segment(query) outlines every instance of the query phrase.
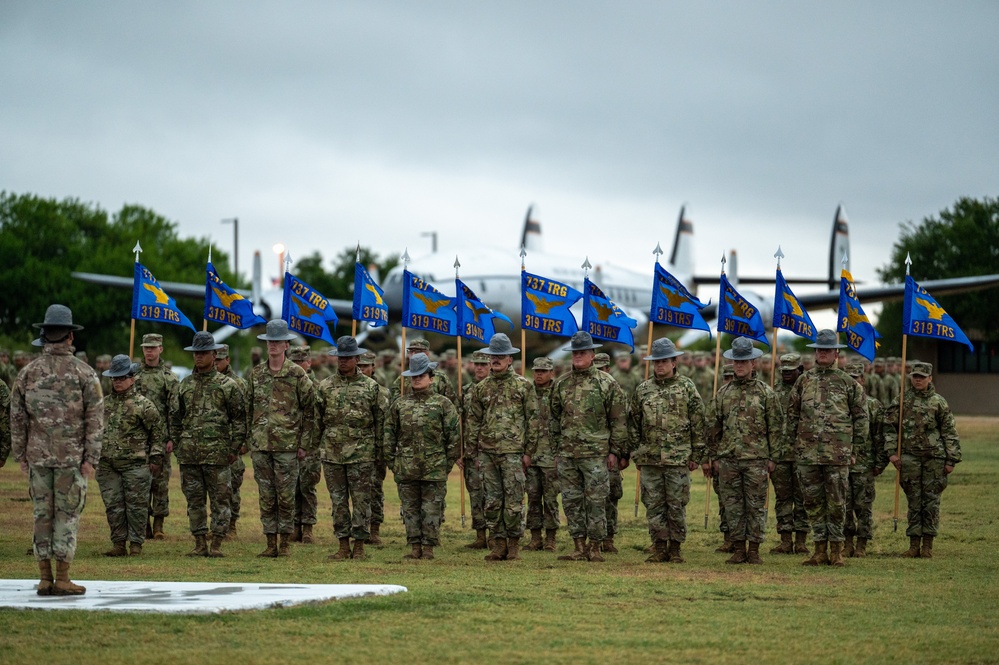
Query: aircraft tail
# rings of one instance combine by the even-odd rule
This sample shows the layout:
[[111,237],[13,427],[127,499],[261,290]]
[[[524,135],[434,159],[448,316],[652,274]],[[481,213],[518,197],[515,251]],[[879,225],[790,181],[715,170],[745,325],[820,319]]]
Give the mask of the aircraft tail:
[[739,282],[738,263],[736,250],[733,249],[729,251],[729,256],[725,272],[728,281],[734,288],[738,288]]
[[[841,203],[837,208],[834,220],[830,245],[829,269],[828,276],[829,288],[833,290],[838,289],[840,282],[841,272],[844,267],[849,271],[849,239],[848,222],[844,208]],[[848,257],[845,266],[843,262],[844,256]]]
[[262,294],[262,264],[260,250],[254,252],[252,275],[251,294],[251,299],[255,311],[270,321],[271,315],[271,311],[269,306],[263,301]]
[[539,221],[537,220],[535,207],[533,203],[528,209],[525,217],[521,241],[521,246],[528,252],[543,252],[543,244],[541,234],[541,226]]
[[692,222],[686,217],[685,206],[682,206],[678,218],[673,246],[669,261],[674,275],[679,279],[686,279],[691,282],[684,285],[693,292],[695,285],[693,281],[693,229]]

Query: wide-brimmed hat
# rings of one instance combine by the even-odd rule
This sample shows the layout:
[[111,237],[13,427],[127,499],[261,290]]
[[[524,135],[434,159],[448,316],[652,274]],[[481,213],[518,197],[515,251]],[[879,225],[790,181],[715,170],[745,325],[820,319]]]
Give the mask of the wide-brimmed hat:
[[102,372],[102,375],[113,378],[127,376],[135,374],[140,368],[139,363],[133,363],[127,355],[121,354],[114,356],[111,360],[110,368]]
[[494,356],[511,356],[521,351],[517,348],[513,347],[509,337],[503,333],[496,333],[491,338],[488,347],[480,350],[481,353]]
[[563,348],[564,351],[579,351],[600,348],[602,344],[594,344],[591,335],[584,331],[578,331],[572,335],[569,346]]
[[684,354],[686,352],[676,349],[674,342],[666,337],[654,340],[651,347],[651,351],[650,355],[643,358],[643,361],[651,361],[662,360],[677,357]]
[[910,372],[910,376],[916,375],[917,376],[932,376],[932,363],[917,361],[912,364],[912,368]]
[[796,371],[801,365],[801,355],[797,353],[788,353],[781,355],[780,360],[779,371]]
[[337,341],[337,355],[340,357],[349,357],[360,356],[367,352],[367,349],[358,347],[356,339],[352,336],[341,336]]
[[215,343],[214,335],[206,331],[202,331],[196,333],[193,339],[192,345],[183,349],[186,351],[198,352],[207,351],[216,351],[223,348],[223,345]]
[[426,354],[422,353],[417,353],[409,358],[409,369],[401,373],[402,376],[409,377],[419,376],[437,368],[437,363],[431,362]]
[[730,349],[723,353],[723,357],[727,359],[744,361],[758,358],[763,355],[762,351],[754,346],[751,339],[745,337],[736,337],[733,341]]
[[821,349],[838,349],[847,348],[845,344],[839,344],[838,333],[830,329],[823,329],[818,332],[815,342],[805,346],[810,348]]
[[267,322],[266,327],[266,333],[257,336],[257,339],[264,341],[289,341],[293,340],[297,337],[288,331],[288,323],[281,319],[276,319]]
[[67,306],[59,304],[53,304],[47,308],[44,321],[40,323],[33,324],[33,327],[43,329],[51,327],[56,328],[66,328],[72,330],[82,330],[83,326],[73,324],[71,311]]

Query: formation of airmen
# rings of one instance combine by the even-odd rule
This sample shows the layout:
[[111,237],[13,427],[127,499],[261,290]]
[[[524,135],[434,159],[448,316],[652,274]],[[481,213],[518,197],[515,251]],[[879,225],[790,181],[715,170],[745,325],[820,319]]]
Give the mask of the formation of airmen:
[[650,538],[648,563],[682,563],[691,476],[699,467],[717,494],[727,563],[761,564],[769,482],[773,482],[779,541],[771,554],[809,554],[803,565],[843,566],[845,558],[864,557],[872,534],[874,480],[890,463],[899,469],[908,504],[909,557],[932,558],[942,491],[962,452],[947,401],[934,392],[929,363],[913,362],[903,404],[901,454],[895,449],[901,381],[897,360],[847,363],[835,331],[819,331],[811,357],[784,353],[776,370],[781,378],[771,390],[769,358],[747,338],[734,338],[716,391],[711,353],[684,353],[665,337],[654,341],[644,358],[651,374],[646,381],[625,351],[609,357],[585,331],[574,334],[566,348],[572,364],[563,372],[546,356],[533,361],[531,381],[515,371],[517,348],[500,332],[462,368],[451,351],[434,363],[426,340],[410,341],[405,372],[390,351],[375,355],[345,335],[327,355],[290,345],[295,338],[284,321],[271,320],[253,353],[256,364],[241,378],[229,366],[228,348],[207,332],[196,333],[189,347],[195,370],[181,382],[161,362],[162,336],[144,335],[142,364],[124,355],[97,358],[100,375],[74,353],[72,312],[54,304],[39,325],[42,354],[19,369],[10,393],[1,382],[0,465],[10,452],[28,475],[35,517],[32,551],[40,566],[39,595],[85,593],[68,579],[88,479],[96,474],[110,529],[109,557],[140,556],[145,540],[164,538],[172,455],[176,457],[194,546],[187,556],[223,557],[222,544],[237,531],[245,453],[250,453],[266,547],[258,557],[289,557],[291,542],[314,543],[317,484],[325,476],[338,546],[329,561],[364,559],[366,545],[381,545],[386,470],[393,470],[410,559],[432,560],[440,541],[449,473],[457,464],[468,489],[475,540],[464,547],[487,550],[486,561],[518,561],[523,550],[556,552],[560,494],[573,548],[559,560],[600,562],[615,552],[622,470],[637,465]]

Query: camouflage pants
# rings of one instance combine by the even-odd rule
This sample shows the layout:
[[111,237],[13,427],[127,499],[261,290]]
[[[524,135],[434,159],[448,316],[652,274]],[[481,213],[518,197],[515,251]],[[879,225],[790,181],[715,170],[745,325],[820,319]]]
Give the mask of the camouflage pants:
[[804,504],[802,489],[795,468],[795,462],[778,462],[770,477],[775,493],[775,508],[777,528],[778,533],[795,532],[807,532],[809,528],[808,519]]
[[723,534],[727,534],[729,530],[728,524],[726,518],[725,508],[721,496],[718,474],[714,473],[711,480],[713,490],[718,504],[719,525],[719,529]]
[[439,535],[447,486],[445,481],[396,481],[401,505],[401,513],[406,532],[407,544],[411,545],[416,544],[435,546],[439,545]]
[[384,483],[386,476],[386,465],[375,463],[373,467],[372,481],[371,520],[371,525],[381,525],[384,521]]
[[733,541],[763,542],[766,523],[766,504],[768,485],[767,460],[738,460],[723,458],[718,461],[718,469],[720,500],[724,505],[729,537]]
[[317,524],[317,506],[318,502],[316,489],[321,479],[323,466],[319,452],[307,453],[305,458],[299,461],[299,471],[295,495],[295,524]]
[[494,537],[519,539],[523,534],[523,503],[526,479],[521,455],[517,453],[506,454],[482,452],[477,456],[483,484],[483,508],[486,526]]
[[264,534],[291,534],[294,529],[295,507],[295,493],[299,472],[299,462],[296,452],[251,452],[251,459],[259,494],[260,517]]
[[231,518],[231,474],[229,465],[189,464],[180,464],[181,487],[187,502],[187,512],[192,535],[205,535],[208,531],[208,502],[210,499],[211,515],[211,531],[213,535],[224,536],[228,531]]
[[112,543],[122,543],[126,541],[141,544],[145,541],[145,531],[148,520],[148,501],[152,476],[147,463],[141,459],[128,459],[118,460],[101,458],[97,471],[96,478],[104,505]]
[[484,500],[482,478],[481,472],[476,467],[475,457],[466,457],[464,463],[465,467],[463,473],[466,489],[468,493],[471,510],[472,524],[472,528],[476,530],[486,529],[486,521],[484,513]]
[[873,503],[875,499],[875,477],[872,471],[849,473],[849,490],[847,496],[846,513],[844,531],[846,536],[850,537],[855,536],[867,539],[871,539],[873,535]]
[[609,473],[605,457],[572,458],[560,457],[557,461],[559,483],[563,499],[563,509],[566,515],[570,534],[573,538],[587,538],[591,541],[598,542],[606,539],[606,507],[609,490]]
[[933,458],[923,458],[903,453],[901,457],[901,473],[900,482],[907,499],[908,509],[907,513],[908,525],[906,531],[906,536],[936,536],[938,531],[941,496],[948,483],[948,477],[944,469],[946,460]]
[[365,462],[347,465],[322,462],[322,467],[332,504],[332,513],[335,537],[340,538],[352,537],[356,540],[366,541],[370,538],[372,483],[374,473],[374,462]]
[[617,533],[618,513],[618,502],[623,496],[623,485],[621,472],[618,467],[608,471],[609,477],[609,492],[605,510],[606,515],[607,533],[607,538],[612,537]]
[[640,469],[641,499],[645,507],[650,535],[654,542],[677,541],[683,543],[686,538],[686,509],[690,496],[690,473],[686,466],[642,465]]
[[846,539],[844,532],[846,508],[846,499],[849,489],[849,467],[837,465],[806,465],[798,463],[797,470],[803,493],[806,509],[815,542],[842,542]]
[[165,517],[169,515],[169,483],[172,471],[171,454],[164,454],[160,472],[157,476],[152,477],[149,501],[149,516],[156,517]]
[[557,530],[560,525],[558,499],[559,487],[557,468],[532,466],[527,469],[526,476],[526,490],[528,498],[527,528],[536,529]]
[[232,521],[237,521],[240,515],[241,501],[241,494],[240,490],[244,480],[246,466],[242,456],[238,456],[235,462],[230,465],[231,489],[231,515]]
[[87,481],[78,468],[53,468],[29,466],[29,493],[33,506],[34,527],[33,534],[33,547],[36,560],[42,561],[54,558],[60,561],[72,562],[76,551],[79,520],[86,501]]

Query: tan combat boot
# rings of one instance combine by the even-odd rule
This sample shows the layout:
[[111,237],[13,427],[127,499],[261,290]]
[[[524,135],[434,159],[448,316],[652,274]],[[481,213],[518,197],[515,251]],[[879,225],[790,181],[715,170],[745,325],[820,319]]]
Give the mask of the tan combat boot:
[[749,542],[746,562],[750,564],[762,564],[763,562],[759,554],[759,549],[760,543],[756,542]]
[[656,541],[653,545],[653,553],[644,561],[647,563],[659,563],[668,562],[672,559],[669,551],[670,543],[666,541]]
[[845,564],[843,554],[844,543],[840,542],[829,542],[829,550],[828,561],[829,565],[837,567],[844,567]]
[[920,551],[920,558],[930,559],[933,557],[932,552],[934,536],[922,536],[922,547]]
[[510,561],[517,561],[521,560],[519,553],[519,539],[515,538],[507,539],[507,550],[505,560]]
[[552,552],[556,551],[556,537],[557,529],[545,529],[545,537],[544,541],[543,550]]
[[161,540],[165,539],[165,534],[163,529],[164,521],[164,516],[154,516],[153,521],[152,532],[151,536],[147,535],[147,538],[151,537],[157,540]]
[[486,529],[476,529],[476,540],[463,546],[466,548],[471,549],[485,549],[489,547],[486,535]]
[[608,553],[614,554],[619,553],[619,550],[615,547],[614,542],[614,536],[609,536],[603,540],[600,546],[601,551]]
[[273,558],[277,557],[277,534],[269,533],[265,534],[267,542],[266,549],[257,555],[258,557]]
[[494,545],[490,553],[485,556],[483,560],[490,561],[501,561],[506,558],[508,550],[507,539],[505,538],[494,538]]
[[113,542],[113,547],[109,550],[103,553],[104,556],[109,557],[123,557],[127,556],[126,546],[125,541]]
[[313,524],[303,524],[301,528],[302,528],[302,532],[301,541],[304,544],[314,544],[313,528]]
[[732,541],[733,549],[733,553],[731,557],[725,561],[730,564],[738,564],[745,563],[747,560],[746,541],[742,540],[737,541]]
[[213,558],[222,558],[225,556],[221,550],[221,545],[224,539],[224,536],[219,534],[213,534],[209,551],[207,556]]
[[668,562],[673,563],[684,563],[685,561],[681,553],[681,541],[671,540],[669,543]]
[[328,556],[327,559],[333,561],[341,561],[351,559],[351,554],[350,541],[349,537],[341,537],[339,540],[339,547],[338,551]]
[[770,550],[770,554],[793,554],[795,549],[792,540],[792,532],[781,532],[780,535],[781,539],[781,543]]
[[278,535],[278,544],[277,557],[290,557],[290,542],[291,534],[284,533]]
[[190,557],[203,556],[207,556],[208,550],[205,534],[195,535],[195,548],[186,555]]
[[730,538],[727,532],[722,535],[724,535],[724,541],[722,545],[715,549],[715,553],[732,553],[735,551],[733,542]]
[[51,565],[51,560],[47,559],[39,561],[39,565],[40,581],[37,587],[37,595],[42,596],[47,596],[52,595],[53,589],[53,584],[54,580]]
[[435,558],[434,553],[434,546],[428,545],[422,545],[422,553],[419,558],[422,560],[432,560]]
[[495,535],[487,531],[486,548],[490,550],[494,549],[495,545]]
[[86,588],[72,582],[69,578],[69,573],[70,563],[65,561],[57,561],[57,567],[56,580],[52,590],[52,595],[58,596],[77,595],[82,595],[86,593]]
[[591,562],[605,562],[605,558],[601,554],[601,541],[590,541],[587,553],[587,559]]
[[369,529],[369,534],[370,532],[368,543],[369,545],[377,547],[382,545],[382,541],[380,538],[380,523],[371,523]]
[[238,537],[238,530],[237,528],[238,518],[232,518],[230,521],[229,528],[226,534],[224,539],[227,541],[232,541]]
[[811,554],[807,546],[807,531],[795,531],[794,554]]
[[291,537],[291,542],[302,542],[302,523],[296,523],[294,527],[294,531]]
[[129,556],[141,556],[143,547],[141,543],[135,542],[129,542]]
[[868,542],[866,538],[860,538],[858,537],[856,541],[856,545],[854,549],[853,556],[855,558],[865,558],[867,554],[866,551],[867,542]]
[[366,557],[364,548],[365,546],[365,541],[361,540],[355,540],[353,544],[353,548],[351,554],[351,558],[355,560],[364,560]]
[[542,529],[531,529],[531,538],[529,543],[522,548],[526,551],[537,551],[543,549],[542,533]]
[[920,536],[910,536],[910,545],[909,549],[901,554],[900,556],[904,558],[920,558]]
[[422,545],[419,543],[415,543],[411,545],[412,549],[411,553],[403,556],[404,559],[412,559],[414,560],[422,558]]
[[854,538],[852,535],[848,535],[845,540],[843,544],[841,549],[841,553],[843,558],[848,558],[853,557],[855,548],[854,543]]
[[585,543],[585,537],[583,538],[574,538],[574,551],[566,555],[559,556],[557,560],[574,561],[586,560],[587,558]]
[[815,551],[810,558],[803,562],[802,565],[811,566],[826,565],[829,561],[827,554],[827,541],[815,541]]

